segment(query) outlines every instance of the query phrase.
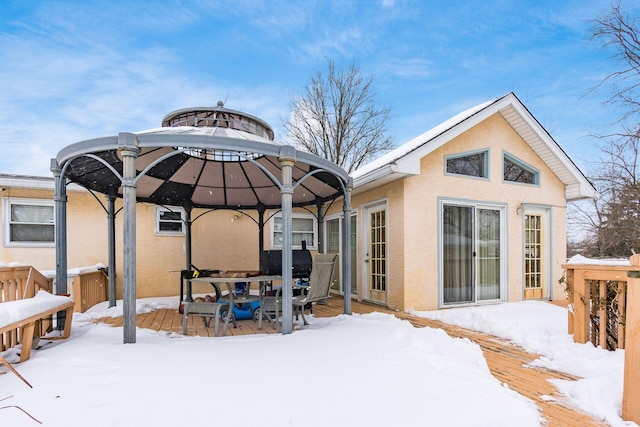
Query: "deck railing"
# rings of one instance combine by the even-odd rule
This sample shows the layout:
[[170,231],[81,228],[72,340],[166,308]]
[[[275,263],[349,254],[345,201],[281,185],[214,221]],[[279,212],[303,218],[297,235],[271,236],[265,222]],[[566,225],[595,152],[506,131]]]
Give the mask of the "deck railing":
[[[30,266],[19,266],[15,267],[0,267],[0,303],[30,298],[36,295],[39,290],[44,290],[53,294],[53,279],[46,277],[36,269]],[[93,305],[107,300],[108,280],[106,269],[100,269],[96,271],[85,272],[69,277],[68,291],[75,303],[74,311],[83,312]],[[21,332],[18,328],[0,335],[0,352],[5,351],[19,344]],[[36,332],[38,338],[53,329],[53,319],[46,319],[41,322],[40,330]]]
[[[15,267],[0,267],[0,303],[5,302],[19,300],[35,296],[39,290],[44,290],[48,292],[52,292],[53,284],[53,280],[45,277],[36,269],[30,266],[17,266]],[[17,328],[0,335],[0,352],[5,351],[19,344],[20,330]],[[51,319],[41,321],[40,331],[36,331],[41,335],[45,333],[53,327]]]
[[581,264],[566,264],[562,266],[565,270],[566,289],[569,302],[568,319],[568,331],[577,343],[590,343],[608,350],[625,349],[624,385],[623,396],[623,419],[640,423],[640,255],[633,255],[629,260],[629,265],[596,264],[592,262]]
[[108,299],[108,273],[103,268],[95,271],[81,273],[73,277],[72,283],[69,284],[69,291],[75,301],[74,312],[84,312],[89,308]]

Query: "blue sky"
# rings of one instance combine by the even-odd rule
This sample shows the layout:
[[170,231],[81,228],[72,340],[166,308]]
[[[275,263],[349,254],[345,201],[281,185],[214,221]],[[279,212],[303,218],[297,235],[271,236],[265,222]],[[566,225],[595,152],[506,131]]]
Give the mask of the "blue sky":
[[49,162],[62,147],[81,140],[158,127],[165,114],[177,109],[195,106],[213,106],[221,99],[227,107],[256,115],[271,124],[278,140],[284,140],[282,121],[290,111],[289,95],[301,94],[315,73],[326,70],[327,58],[344,68],[354,60],[365,76],[373,75],[377,105],[392,108],[388,131],[395,144],[400,145],[463,110],[513,91],[585,173],[599,152],[590,132],[600,132],[614,119],[613,110],[601,104],[607,93],[588,93],[614,66],[607,52],[590,39],[591,20],[608,9],[609,2],[601,0],[487,0],[482,2],[446,0],[279,1],[220,0],[164,1],[98,1],[90,0],[44,1],[3,0],[0,23],[0,173],[50,176]]

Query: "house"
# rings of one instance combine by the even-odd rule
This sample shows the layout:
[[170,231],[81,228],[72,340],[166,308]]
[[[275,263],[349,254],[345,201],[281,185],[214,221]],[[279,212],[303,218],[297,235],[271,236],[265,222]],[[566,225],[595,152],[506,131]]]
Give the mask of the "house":
[[[529,299],[565,299],[559,282],[566,253],[566,203],[597,196],[596,190],[513,93],[465,111],[354,172],[351,225],[352,245],[351,294],[358,299],[376,302],[397,310],[428,310],[461,305]],[[0,262],[24,261],[44,270],[55,269],[55,248],[53,242],[53,179],[1,175],[2,197],[3,244],[0,250]],[[185,259],[184,210],[139,202],[136,207],[137,227],[137,297],[176,295]],[[254,213],[247,211],[193,209],[193,265],[202,269],[244,270],[258,268],[258,234]],[[69,186],[67,208],[69,267],[107,262],[107,213],[105,196]],[[341,247],[341,203],[327,205],[321,215],[305,209],[293,209],[294,250],[304,240],[311,251],[338,252]],[[268,223],[264,235],[264,249],[279,249],[281,234],[279,211],[266,211]],[[122,245],[122,219],[116,214],[116,248]],[[115,274],[121,278],[121,251],[117,251]],[[122,298],[122,282],[118,278],[117,297]],[[343,293],[340,276],[334,290]],[[116,209],[123,205],[118,198]]]
[[358,217],[357,260],[358,298],[377,302],[399,310],[429,310],[466,304],[533,299],[565,299],[564,291],[559,282],[563,271],[560,265],[566,258],[566,202],[597,197],[595,189],[561,148],[513,93],[463,112],[354,172],[353,210]]

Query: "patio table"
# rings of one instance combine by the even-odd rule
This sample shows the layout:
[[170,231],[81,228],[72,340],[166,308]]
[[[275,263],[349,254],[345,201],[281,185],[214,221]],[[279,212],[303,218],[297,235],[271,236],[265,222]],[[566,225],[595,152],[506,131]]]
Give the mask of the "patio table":
[[[224,273],[219,273],[208,277],[200,277],[191,279],[192,282],[200,282],[212,284],[220,295],[222,295],[219,287],[221,283],[225,284],[229,293],[221,298],[223,302],[229,301],[229,314],[231,314],[233,309],[234,304],[240,304],[258,301],[262,308],[264,292],[263,292],[265,283],[281,280],[283,276],[277,275],[258,275],[246,277],[238,277],[238,273],[229,274],[230,277],[224,277]],[[235,295],[235,286],[232,286],[237,282],[247,282],[247,287],[243,295]],[[258,295],[251,295],[250,290],[252,282],[259,282],[259,288]],[[262,328],[262,316],[258,317],[258,329]],[[225,328],[228,324],[228,320],[233,316],[227,315],[225,322]]]

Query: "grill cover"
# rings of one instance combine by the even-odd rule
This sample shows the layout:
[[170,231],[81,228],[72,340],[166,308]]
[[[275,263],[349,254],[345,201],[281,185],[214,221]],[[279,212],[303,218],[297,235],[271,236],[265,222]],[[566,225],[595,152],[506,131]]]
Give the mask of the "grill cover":
[[[292,250],[292,264],[293,268],[292,275],[293,278],[309,278],[312,267],[312,257],[310,251],[305,249],[300,250]],[[269,250],[263,252],[262,263],[260,267],[263,274],[270,275],[282,275],[282,250]]]

